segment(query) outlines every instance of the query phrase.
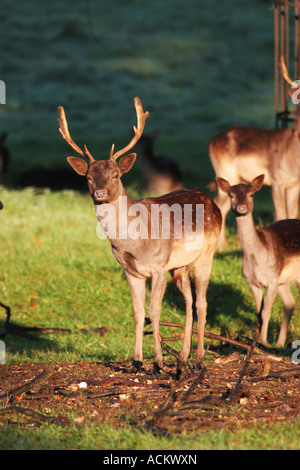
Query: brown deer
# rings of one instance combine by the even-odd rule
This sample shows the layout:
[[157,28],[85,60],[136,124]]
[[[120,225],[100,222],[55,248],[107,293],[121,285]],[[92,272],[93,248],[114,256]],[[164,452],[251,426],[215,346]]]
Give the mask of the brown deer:
[[[288,285],[290,281],[295,281],[300,289],[300,220],[294,219],[280,220],[267,227],[256,230],[252,214],[254,193],[261,189],[264,179],[264,175],[259,175],[249,184],[240,184],[231,186],[229,182],[222,178],[216,178],[217,185],[228,195],[231,203],[231,208],[236,217],[237,229],[242,251],[242,270],[253,294],[257,312],[261,317],[261,343],[267,347],[267,340],[268,326],[272,308],[275,298],[278,292],[284,306],[284,317],[276,346],[284,346],[289,323],[295,306],[295,301]],[[263,288],[266,288],[265,302],[263,295]]]
[[[297,218],[300,189],[300,135],[297,131],[285,128],[279,129],[260,129],[234,126],[213,137],[209,143],[209,155],[216,177],[221,177],[229,180],[231,184],[248,183],[258,174],[265,174],[264,185],[272,186],[272,194],[275,211],[275,220]],[[221,235],[219,241],[218,247],[221,251],[226,247],[225,228],[226,217],[231,205],[226,195],[219,186],[215,201],[221,210],[223,222]],[[294,84],[289,75],[282,56],[281,59],[281,68],[284,79],[290,84]],[[295,89],[290,90],[295,93]]]
[[156,196],[160,196],[178,189],[182,189],[182,177],[180,169],[174,160],[167,156],[161,155],[156,155],[153,148],[159,132],[156,130],[148,135],[142,135],[136,145],[135,149],[139,158],[143,173],[147,182],[147,188],[150,192],[155,194]]
[[[127,193],[121,181],[121,176],[130,170],[136,159],[136,153],[124,155],[134,147],[141,136],[149,113],[144,111],[140,99],[136,97],[134,101],[137,117],[137,127],[134,127],[134,136],[126,147],[114,153],[114,143],[108,160],[95,160],[85,145],[82,151],[73,141],[69,132],[63,107],[58,107],[60,131],[62,136],[73,149],[83,157],[87,157],[89,162],[77,157],[68,157],[67,160],[76,172],[87,178],[89,190],[95,206],[97,216],[104,229],[108,224],[104,212],[113,214],[111,225],[115,224],[115,230],[107,230],[107,235],[111,243],[113,254],[125,272],[132,296],[135,327],[135,342],[133,358],[133,364],[138,370],[143,360],[142,348],[143,330],[145,315],[145,301],[146,279],[151,278],[151,293],[149,314],[153,329],[154,351],[154,371],[158,371],[163,365],[161,347],[159,337],[159,322],[162,300],[165,292],[167,271],[170,271],[177,286],[182,293],[186,303],[186,322],[181,355],[185,361],[189,356],[191,343],[192,323],[193,319],[190,274],[194,273],[198,322],[198,341],[196,357],[196,364],[199,364],[204,352],[203,346],[204,328],[207,308],[206,293],[209,281],[215,249],[221,229],[221,215],[219,209],[209,197],[199,190],[179,190],[161,197],[144,199],[134,202]],[[197,209],[198,205],[204,205],[204,215],[203,220],[204,236],[201,243],[189,246],[189,240],[192,232],[197,239],[202,235],[195,230]],[[153,208],[164,208],[172,221],[169,236],[163,237],[162,217],[153,222]],[[142,215],[139,219],[141,237],[124,236],[124,218],[126,223],[125,232],[138,219],[134,216],[138,211]],[[182,229],[182,223],[191,208],[192,222],[184,225],[184,234],[182,238],[175,236],[178,228]],[[151,226],[154,231],[154,236],[149,238],[144,236]],[[182,213],[177,218],[175,207]]]
[[[209,155],[216,177],[221,177],[228,180],[233,184],[248,183],[258,174],[265,174],[264,184],[272,187],[272,194],[275,210],[275,220],[297,218],[300,183],[300,142],[298,132],[286,128],[282,129],[254,129],[235,126],[213,137],[209,144]],[[225,222],[227,214],[230,208],[230,204],[227,196],[219,186],[215,201],[222,213],[223,223],[219,244],[219,249],[224,249],[226,245],[225,234]]]

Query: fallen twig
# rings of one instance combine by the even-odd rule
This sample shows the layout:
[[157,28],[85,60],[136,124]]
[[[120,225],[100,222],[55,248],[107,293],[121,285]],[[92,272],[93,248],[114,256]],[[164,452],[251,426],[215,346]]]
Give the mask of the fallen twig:
[[60,419],[49,416],[43,415],[35,411],[28,408],[26,408],[15,406],[10,406],[0,409],[0,414],[2,415],[6,413],[16,412],[28,416],[32,418],[36,421],[49,422],[61,425],[65,425],[69,423],[68,419],[62,418]]
[[154,414],[151,422],[153,426],[157,420],[167,414],[169,410],[174,409],[174,404],[177,398],[179,393],[176,389],[177,387],[173,385],[172,384],[170,391],[170,392],[165,402],[160,408],[159,410],[154,413]]
[[291,377],[300,377],[300,368],[296,368],[294,369],[288,369],[276,372],[270,371],[267,374],[249,378],[248,377],[247,381],[252,382],[265,380],[271,378],[279,379],[285,382],[286,381]]
[[80,330],[83,334],[93,333],[97,333],[101,335],[100,336],[104,337],[106,333],[110,328],[108,327],[96,327],[98,328],[94,328],[88,329],[84,328]]
[[[247,350],[247,351],[251,349],[251,345],[229,338],[212,333],[208,332],[204,332],[204,336],[210,339],[216,340],[228,343],[240,348]],[[268,359],[276,361],[281,361],[282,357],[271,354],[267,351],[261,349],[256,346],[254,349],[254,352],[268,357]],[[184,329],[185,327],[183,324],[172,322],[161,321],[158,323],[162,326],[174,327]],[[197,329],[192,328],[192,333],[197,335]],[[146,318],[146,324],[150,324],[151,322],[149,318]]]
[[216,396],[212,395],[208,395],[199,400],[187,402],[183,404],[180,408],[180,412],[181,410],[190,409],[212,409],[224,406],[225,403],[224,400]]
[[[102,398],[110,396],[130,395],[134,395],[146,393],[148,394],[151,393],[161,392],[166,391],[162,388],[161,388],[155,387],[157,388],[153,388],[141,389],[139,388],[135,390],[130,390],[122,388],[107,388],[107,389],[100,392],[96,391],[97,392],[88,392],[86,396],[86,397],[90,399],[90,398],[94,399],[95,398]],[[72,396],[72,393],[71,395],[68,396]]]
[[0,333],[0,337],[4,337],[8,334],[19,336],[32,340],[36,340],[37,338],[31,335],[27,334],[28,332],[32,332],[44,334],[57,333],[71,333],[71,329],[59,328],[53,328],[31,327],[26,327],[15,325],[10,322],[11,314],[11,310],[9,306],[7,306],[0,302],[0,307],[3,307],[6,311],[6,319],[5,323],[4,328]]
[[26,392],[38,384],[40,384],[48,378],[53,372],[52,368],[47,368],[42,371],[43,372],[34,378],[34,379],[27,383],[21,386],[14,389],[9,390],[0,396],[0,399],[5,399],[3,398],[11,399],[11,397],[18,396]]
[[130,387],[134,387],[151,388],[156,387],[160,388],[162,387],[166,387],[166,384],[148,384],[142,383],[116,376],[117,377],[110,377],[100,380],[84,380],[86,383],[91,385],[98,386],[102,386],[108,383],[118,384],[122,384]]
[[194,375],[194,371],[188,362],[184,361],[181,357],[179,353],[169,346],[165,344],[160,335],[159,336],[160,340],[162,349],[163,349],[175,357],[179,363],[183,365],[186,369],[187,367]]
[[200,372],[198,376],[193,382],[189,388],[185,393],[181,399],[181,402],[185,401],[194,389],[202,380],[207,370],[206,367],[203,367]]
[[199,400],[191,401],[185,401],[195,387],[202,379],[206,371],[205,367],[202,368],[199,374],[190,387],[181,398],[178,398],[178,394],[174,391],[170,395],[167,403],[153,416],[153,423],[159,418],[168,414],[172,409],[172,412],[177,411],[182,411],[188,409],[212,409],[236,403],[242,396],[249,396],[249,390],[246,384],[241,384],[241,382],[244,377],[249,366],[250,360],[258,339],[258,331],[255,331],[251,347],[248,351],[245,362],[237,380],[234,390],[230,393],[229,397],[225,397],[220,398],[213,395],[208,395]]
[[241,382],[245,375],[249,366],[250,362],[251,356],[256,346],[258,340],[259,334],[258,328],[257,327],[254,331],[253,340],[250,349],[248,349],[245,362],[239,374],[234,390],[230,393],[229,398],[230,403],[232,403],[237,402],[240,398],[242,394],[245,395],[249,394],[249,392],[246,386],[241,386]]

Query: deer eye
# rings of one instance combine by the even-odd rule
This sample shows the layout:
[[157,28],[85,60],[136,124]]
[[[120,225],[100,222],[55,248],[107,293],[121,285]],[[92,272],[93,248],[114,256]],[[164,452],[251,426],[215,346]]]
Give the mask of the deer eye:
[[113,174],[112,179],[114,179],[115,180],[119,178],[119,177],[118,173],[114,173],[116,174]]

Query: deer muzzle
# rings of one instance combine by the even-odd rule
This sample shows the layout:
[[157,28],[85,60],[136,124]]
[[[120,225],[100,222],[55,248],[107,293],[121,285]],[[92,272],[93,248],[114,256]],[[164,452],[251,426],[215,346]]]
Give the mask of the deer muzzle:
[[236,212],[241,215],[245,215],[247,213],[248,209],[246,204],[238,204],[236,208]]
[[100,201],[107,197],[107,190],[103,189],[102,190],[98,190],[94,191],[94,197],[95,199]]

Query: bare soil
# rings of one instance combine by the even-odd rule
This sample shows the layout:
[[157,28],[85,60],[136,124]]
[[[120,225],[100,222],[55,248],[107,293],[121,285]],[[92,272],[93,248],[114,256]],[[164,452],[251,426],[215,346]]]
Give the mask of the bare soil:
[[73,423],[77,426],[97,425],[106,423],[117,427],[129,425],[159,433],[169,434],[191,433],[205,429],[231,428],[256,423],[292,420],[300,414],[300,366],[292,363],[290,359],[275,362],[253,353],[246,373],[242,378],[239,390],[235,390],[238,379],[245,362],[245,355],[235,352],[227,356],[207,360],[201,374],[188,368],[183,371],[179,379],[176,375],[176,362],[166,362],[164,369],[160,374],[154,375],[152,371],[152,364],[147,364],[138,372],[132,369],[130,362],[93,363],[83,362],[74,364],[68,363],[42,364],[27,363],[0,366],[0,427],[5,424],[37,426],[44,422],[67,426]]

